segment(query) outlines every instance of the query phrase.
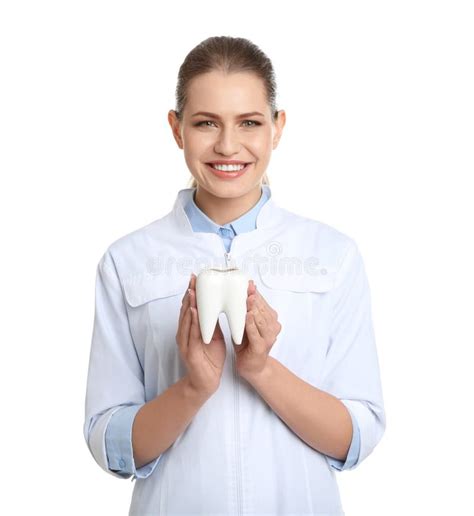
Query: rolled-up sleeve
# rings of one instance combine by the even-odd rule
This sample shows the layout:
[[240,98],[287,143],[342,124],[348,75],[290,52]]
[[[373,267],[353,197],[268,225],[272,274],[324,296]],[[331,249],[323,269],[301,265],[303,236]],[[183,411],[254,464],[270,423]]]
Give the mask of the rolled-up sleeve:
[[359,427],[357,421],[351,411],[349,409],[350,416],[351,416],[353,432],[350,447],[348,451],[347,456],[345,461],[338,460],[334,458],[328,456],[328,460],[330,465],[335,469],[342,471],[347,469],[351,469],[357,462],[359,457],[360,449],[360,432]]
[[[345,253],[333,291],[333,309],[329,343],[321,386],[321,388],[341,400],[348,410],[353,421],[357,422],[359,445],[358,457],[341,467],[343,463],[332,460],[330,464],[336,469],[354,469],[371,453],[384,434],[386,422],[378,358],[371,312],[371,297],[363,259],[355,242],[351,239]],[[354,436],[348,456],[356,445]]]
[[128,478],[133,475],[137,478],[146,478],[153,472],[162,455],[151,462],[137,469],[134,460],[132,438],[132,428],[134,419],[137,413],[143,405],[134,405],[125,407],[114,413],[107,426],[106,433],[106,447],[109,469]]
[[[85,439],[92,456],[103,470],[119,478],[128,478],[132,475],[143,478],[151,474],[158,461],[159,456],[152,462],[136,471],[133,459],[133,450],[131,444],[131,431],[135,413],[145,402],[143,370],[139,360],[130,330],[127,312],[120,282],[110,250],[106,250],[98,265],[96,275],[94,319],[87,380],[85,406],[85,419],[83,429]],[[118,419],[113,418],[115,423],[109,436],[109,445],[117,452],[123,451],[125,457],[127,453],[127,441],[132,459],[125,467],[126,471],[114,471],[114,463],[109,464],[106,443],[106,435],[108,426],[115,413],[127,408],[126,412],[117,413]]]

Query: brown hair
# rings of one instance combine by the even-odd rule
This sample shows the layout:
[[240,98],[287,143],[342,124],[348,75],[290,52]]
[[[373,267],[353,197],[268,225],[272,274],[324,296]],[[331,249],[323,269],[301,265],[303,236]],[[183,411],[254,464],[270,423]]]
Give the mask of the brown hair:
[[[254,73],[263,80],[268,102],[272,112],[273,119],[278,118],[278,111],[276,107],[276,87],[275,74],[272,63],[260,48],[247,39],[243,38],[224,36],[216,36],[205,39],[188,53],[179,70],[176,91],[176,115],[178,120],[182,120],[182,114],[186,100],[187,89],[191,80],[201,74],[216,70],[226,73],[241,72],[250,72]],[[197,186],[196,179],[192,175],[188,186],[192,188]],[[270,184],[266,172],[261,179],[263,184]]]

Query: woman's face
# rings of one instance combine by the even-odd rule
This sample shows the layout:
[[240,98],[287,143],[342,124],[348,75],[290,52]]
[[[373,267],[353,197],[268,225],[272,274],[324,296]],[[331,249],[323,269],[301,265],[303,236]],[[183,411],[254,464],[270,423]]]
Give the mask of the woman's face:
[[[183,149],[187,166],[199,185],[212,195],[224,198],[243,196],[258,187],[270,161],[272,150],[277,147],[285,121],[285,112],[280,110],[277,122],[273,122],[262,79],[251,73],[237,73],[225,74],[219,70],[196,76],[189,84],[186,103],[181,122],[178,121],[174,111],[169,112],[168,118],[179,147]],[[229,176],[221,177],[215,173],[208,162],[223,161],[234,160],[250,163],[243,174],[233,178]]]

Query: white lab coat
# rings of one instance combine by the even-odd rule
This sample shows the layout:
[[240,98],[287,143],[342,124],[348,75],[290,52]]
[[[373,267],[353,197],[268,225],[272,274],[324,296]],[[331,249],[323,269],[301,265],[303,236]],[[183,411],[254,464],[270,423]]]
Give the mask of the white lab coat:
[[[111,415],[124,406],[144,403],[158,396],[186,374],[175,339],[181,302],[192,273],[211,265],[234,265],[246,271],[268,303],[277,311],[282,329],[269,353],[304,381],[337,397],[351,410],[360,428],[361,448],[356,467],[369,455],[380,440],[385,430],[385,416],[376,347],[372,323],[369,287],[362,258],[353,239],[323,223],[291,212],[277,205],[272,195],[258,213],[256,230],[236,235],[228,255],[219,234],[194,233],[183,207],[194,190],[187,188],[179,191],[172,210],[165,216],[113,242],[103,255],[98,266],[96,285],[96,308],[87,384],[84,436],[94,458],[105,471],[119,478],[123,476],[108,469],[104,432]],[[287,426],[250,385],[236,374],[232,344],[226,317],[222,312],[218,318],[226,340],[227,357],[219,389],[201,408],[186,429],[166,451],[152,463],[145,479],[136,476],[129,515],[217,514],[290,515],[344,515],[334,470],[325,455],[310,447]]]

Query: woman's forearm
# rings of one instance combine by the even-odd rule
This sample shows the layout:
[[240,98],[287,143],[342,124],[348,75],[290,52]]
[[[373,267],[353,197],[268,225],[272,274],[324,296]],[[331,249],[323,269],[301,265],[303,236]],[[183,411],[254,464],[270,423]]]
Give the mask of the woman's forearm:
[[345,460],[352,440],[352,423],[350,414],[344,404],[338,399],[330,394],[311,385],[294,374],[276,359],[269,356],[267,362],[267,366],[259,375],[252,378],[246,378],[279,417],[303,440],[310,446],[322,453],[338,460]]
[[132,442],[135,465],[137,469],[150,462],[164,452],[178,437],[186,428],[209,396],[202,395],[196,392],[189,383],[186,375],[161,394],[143,405],[137,413],[132,426]]

